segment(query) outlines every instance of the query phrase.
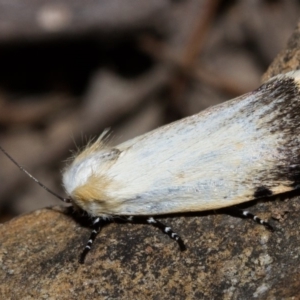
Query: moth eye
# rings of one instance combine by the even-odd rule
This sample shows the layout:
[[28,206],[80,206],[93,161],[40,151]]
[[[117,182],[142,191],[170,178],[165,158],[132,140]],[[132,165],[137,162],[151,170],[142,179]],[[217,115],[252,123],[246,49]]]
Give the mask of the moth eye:
[[66,198],[64,198],[64,202],[69,203],[73,203],[73,199],[70,197]]

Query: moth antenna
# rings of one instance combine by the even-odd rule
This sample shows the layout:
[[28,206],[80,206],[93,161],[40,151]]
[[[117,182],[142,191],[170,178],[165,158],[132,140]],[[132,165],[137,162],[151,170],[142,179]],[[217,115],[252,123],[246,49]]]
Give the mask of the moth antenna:
[[13,159],[0,145],[0,149],[8,158],[10,160],[22,171],[29,177],[33,180],[44,189],[48,192],[50,193],[62,201],[66,203],[70,203],[72,201],[68,198],[64,198],[60,196],[51,190],[43,184],[36,178],[32,175],[24,168]]

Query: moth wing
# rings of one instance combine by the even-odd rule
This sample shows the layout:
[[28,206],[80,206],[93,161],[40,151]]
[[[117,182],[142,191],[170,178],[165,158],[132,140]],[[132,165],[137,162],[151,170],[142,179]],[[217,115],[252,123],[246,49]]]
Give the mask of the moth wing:
[[162,214],[191,211],[199,211],[224,207],[248,201],[255,198],[285,192],[296,188],[300,181],[299,152],[300,116],[299,112],[300,100],[297,73],[273,78],[253,92],[211,108],[200,113],[165,126],[126,142],[116,147],[121,153],[116,162],[105,173],[112,181],[109,192],[110,196],[117,203],[115,214],[141,215]]

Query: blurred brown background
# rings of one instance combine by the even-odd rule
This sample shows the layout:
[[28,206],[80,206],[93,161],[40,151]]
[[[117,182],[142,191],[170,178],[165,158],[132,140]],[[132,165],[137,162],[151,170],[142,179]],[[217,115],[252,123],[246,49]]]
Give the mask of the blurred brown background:
[[[64,196],[60,177],[67,158],[71,155],[70,151],[83,147],[90,138],[97,136],[107,127],[112,127],[115,144],[167,123],[191,114],[254,89],[259,85],[262,74],[287,41],[297,23],[300,10],[300,0],[243,0],[238,1],[194,0],[90,0],[38,1],[20,0],[8,1],[0,0],[0,143],[18,162],[50,188]],[[5,156],[0,154],[0,223],[16,215],[60,202],[38,186],[16,168]]]

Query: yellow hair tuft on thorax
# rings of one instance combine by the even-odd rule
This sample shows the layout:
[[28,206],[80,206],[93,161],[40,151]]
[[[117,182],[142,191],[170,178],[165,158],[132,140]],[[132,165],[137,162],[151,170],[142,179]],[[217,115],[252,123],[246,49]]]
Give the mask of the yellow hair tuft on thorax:
[[[75,204],[87,211],[90,215],[101,214],[105,214],[113,212],[116,206],[116,202],[106,193],[110,188],[111,181],[105,176],[98,176],[94,174],[89,177],[86,183],[78,187],[73,191],[72,196],[74,200]],[[94,210],[95,205],[93,204],[97,204],[97,211]]]

